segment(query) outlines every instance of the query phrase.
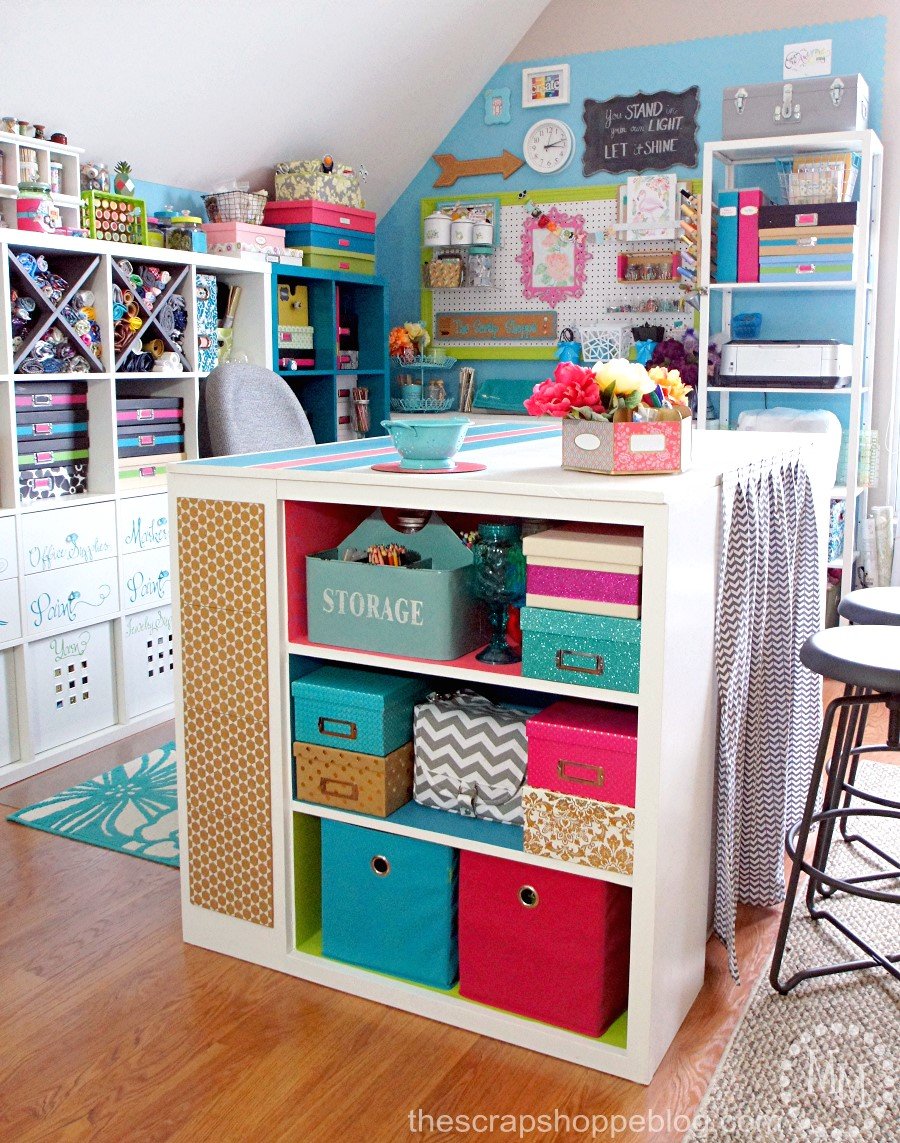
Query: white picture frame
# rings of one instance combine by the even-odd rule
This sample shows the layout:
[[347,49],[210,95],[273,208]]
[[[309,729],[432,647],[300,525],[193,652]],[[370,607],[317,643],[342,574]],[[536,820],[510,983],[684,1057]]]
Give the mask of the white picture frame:
[[570,65],[561,63],[522,68],[522,108],[546,108],[570,103]]

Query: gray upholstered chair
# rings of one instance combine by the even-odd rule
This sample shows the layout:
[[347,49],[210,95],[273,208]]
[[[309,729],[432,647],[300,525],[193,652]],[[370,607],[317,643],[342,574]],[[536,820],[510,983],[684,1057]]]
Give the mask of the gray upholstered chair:
[[242,454],[298,447],[315,443],[314,436],[302,406],[285,381],[271,370],[255,365],[226,363],[212,371],[206,381],[204,399],[210,454],[216,456]]

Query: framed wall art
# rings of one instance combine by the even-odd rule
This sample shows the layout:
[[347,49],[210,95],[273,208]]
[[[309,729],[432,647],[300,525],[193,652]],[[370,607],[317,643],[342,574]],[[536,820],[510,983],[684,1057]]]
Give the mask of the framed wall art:
[[550,206],[537,217],[526,213],[521,234],[521,251],[516,260],[521,265],[521,288],[524,299],[537,299],[552,307],[568,297],[580,297],[584,289],[586,263],[592,255],[586,248],[583,216],[566,214]]
[[570,103],[570,69],[568,64],[550,64],[537,67],[524,68],[522,72],[522,108],[546,108]]
[[483,94],[484,100],[484,124],[489,125],[497,125],[508,124],[511,118],[510,107],[511,94],[509,87],[486,89]]

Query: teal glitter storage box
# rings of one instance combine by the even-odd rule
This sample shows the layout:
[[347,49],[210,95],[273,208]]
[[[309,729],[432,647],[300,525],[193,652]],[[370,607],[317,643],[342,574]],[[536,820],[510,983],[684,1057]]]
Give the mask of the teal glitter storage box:
[[321,828],[322,864],[322,952],[327,957],[438,988],[450,989],[457,979],[457,852],[449,847],[324,819]]
[[413,707],[425,698],[430,688],[423,679],[385,674],[374,670],[326,666],[318,669],[293,682],[291,686],[294,706],[294,733],[298,741],[383,757],[412,740]]
[[520,615],[523,642],[522,674],[528,677],[635,693],[639,687],[641,620],[560,611],[525,606]]

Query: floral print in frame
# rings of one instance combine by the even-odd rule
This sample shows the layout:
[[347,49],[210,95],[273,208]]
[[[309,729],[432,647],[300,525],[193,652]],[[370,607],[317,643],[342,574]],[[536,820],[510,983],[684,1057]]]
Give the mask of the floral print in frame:
[[582,297],[585,280],[585,264],[591,256],[584,241],[584,218],[580,215],[568,215],[551,206],[538,215],[526,213],[521,238],[521,251],[516,260],[522,267],[522,292],[524,298],[540,300],[552,306],[569,297]]

